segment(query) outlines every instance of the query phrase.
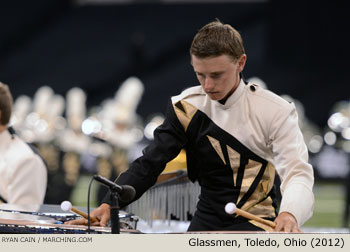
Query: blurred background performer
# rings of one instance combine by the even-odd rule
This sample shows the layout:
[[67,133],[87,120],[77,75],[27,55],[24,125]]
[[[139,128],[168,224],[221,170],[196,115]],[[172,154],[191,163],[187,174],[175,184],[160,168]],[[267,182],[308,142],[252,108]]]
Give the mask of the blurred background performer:
[[42,204],[45,196],[47,183],[47,169],[41,157],[36,153],[34,148],[32,148],[16,135],[12,129],[8,127],[11,116],[13,103],[11,94],[8,86],[0,82],[0,202],[12,204]]
[[[238,207],[255,215],[275,221],[276,225],[275,231],[300,232],[299,227],[313,215],[314,198],[312,190],[314,179],[312,166],[308,162],[308,153],[298,123],[298,118],[295,105],[253,83],[245,83],[242,73],[247,59],[240,34],[230,25],[215,21],[206,25],[196,34],[190,49],[192,66],[201,85],[187,89],[177,96],[172,97],[168,107],[165,121],[154,133],[154,141],[144,150],[143,155],[130,165],[129,169],[120,175],[115,182],[121,185],[132,185],[136,190],[135,201],[154,184],[167,163],[178,155],[182,148],[186,149],[188,175],[192,182],[198,180],[201,187],[201,193],[195,214],[187,231],[234,230],[269,230],[269,228],[242,217],[232,217],[223,211],[227,202],[235,202]],[[107,195],[104,203],[91,214],[99,217],[103,226],[109,218],[109,195]],[[277,215],[274,181],[276,171],[280,175],[282,198],[279,212]],[[86,223],[82,220],[70,223]],[[130,202],[121,202],[122,207]]]
[[[98,155],[97,166],[97,170],[98,174],[105,177],[113,180],[114,179],[129,168],[130,158],[130,152],[143,137],[142,130],[143,129],[140,117],[135,113],[144,91],[144,84],[136,77],[133,76],[128,78],[124,81],[116,92],[113,99],[109,99],[104,102],[101,107],[101,111],[96,115],[97,121],[101,122],[101,132],[91,132],[90,135],[105,142],[103,143],[111,147],[111,153],[107,155]],[[99,186],[98,193],[98,202],[101,203],[108,190],[105,186]],[[92,120],[93,116],[89,118]]]
[[88,150],[92,140],[82,132],[82,124],[86,116],[86,94],[80,87],[73,87],[66,93],[66,121],[65,128],[59,132],[59,136],[57,138],[57,144],[60,150],[59,157],[59,166],[58,170],[52,170],[51,176],[49,178],[52,183],[51,189],[60,188],[60,191],[54,190],[50,190],[51,194],[50,201],[51,204],[57,204],[65,200],[70,199],[81,174],[82,168],[82,157]]

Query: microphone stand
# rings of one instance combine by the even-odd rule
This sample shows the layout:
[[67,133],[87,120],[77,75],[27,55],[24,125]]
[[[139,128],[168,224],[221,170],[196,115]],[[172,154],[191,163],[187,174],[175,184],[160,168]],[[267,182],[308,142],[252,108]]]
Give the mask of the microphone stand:
[[123,201],[130,201],[134,198],[136,193],[135,189],[131,186],[126,185],[124,186],[120,186],[109,180],[103,177],[98,175],[94,175],[93,178],[104,185],[108,187],[109,187],[110,193],[110,199],[111,203],[110,208],[110,215],[112,230],[112,234],[120,234],[119,210],[120,209],[119,202],[120,198]]
[[111,191],[111,204],[110,208],[111,224],[111,233],[114,234],[120,234],[120,230],[119,211],[119,197],[118,193],[113,190],[109,190]]

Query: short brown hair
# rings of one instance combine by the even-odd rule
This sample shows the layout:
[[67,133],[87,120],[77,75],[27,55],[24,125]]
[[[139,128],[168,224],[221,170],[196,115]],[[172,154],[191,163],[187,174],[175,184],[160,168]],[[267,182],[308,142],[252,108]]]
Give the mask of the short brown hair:
[[234,60],[239,59],[245,52],[243,45],[243,41],[241,36],[238,31],[234,29],[231,25],[221,23],[218,19],[208,24],[201,28],[194,38],[190,50],[190,54],[200,58],[213,57],[222,55],[226,55],[230,56]]
[[6,125],[9,123],[11,116],[13,100],[12,96],[8,87],[8,86],[0,82],[0,124],[5,125]]

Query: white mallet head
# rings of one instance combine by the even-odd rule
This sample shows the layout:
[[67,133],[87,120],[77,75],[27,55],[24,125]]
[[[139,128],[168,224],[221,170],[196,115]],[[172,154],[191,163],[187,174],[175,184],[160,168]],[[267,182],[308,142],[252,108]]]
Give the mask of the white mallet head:
[[63,201],[61,204],[61,209],[64,211],[70,211],[72,209],[72,205],[71,202],[67,201]]
[[236,205],[234,203],[230,202],[226,204],[225,208],[225,212],[228,214],[234,214],[236,210]]

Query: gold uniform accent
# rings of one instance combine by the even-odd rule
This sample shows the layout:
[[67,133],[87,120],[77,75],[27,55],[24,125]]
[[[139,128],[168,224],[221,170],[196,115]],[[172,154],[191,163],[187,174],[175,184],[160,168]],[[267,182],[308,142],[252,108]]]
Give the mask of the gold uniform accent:
[[187,170],[186,156],[186,152],[185,149],[182,149],[178,155],[178,156],[174,158],[174,159],[167,163],[165,168],[163,172],[162,171],[163,175],[165,173],[175,172],[179,170]]
[[214,138],[208,135],[207,136],[211,144],[221,159],[226,166],[226,161],[225,161],[223,153],[221,147],[220,142]]
[[[272,189],[275,176],[275,167],[270,163],[268,163],[261,180],[253,193],[247,201],[241,208],[241,209],[262,217],[267,217],[271,218],[275,217],[275,209],[272,205],[273,201],[270,197],[266,198],[268,194]],[[242,183],[239,196],[237,202],[238,204],[240,201],[247,192],[258,174],[263,165],[262,163],[249,159],[248,164],[245,166]],[[240,166],[240,154],[232,148],[226,144],[227,151],[229,158],[230,166],[233,171],[233,180],[235,186],[237,182],[238,169]],[[226,164],[221,147],[219,140],[218,140],[208,135],[207,136],[212,146],[219,156],[225,165]]]
[[233,149],[229,146],[227,144],[226,148],[227,147],[228,154],[231,168],[233,171],[233,177],[234,185],[236,185],[236,181],[238,172],[238,169],[240,165],[240,154]]
[[[176,114],[178,119],[184,128],[185,132],[186,131],[194,115],[195,115],[198,110],[196,107],[187,102],[183,100],[181,100],[173,104],[174,110]],[[185,170],[187,169],[186,156],[186,152],[183,148],[178,155],[178,156],[173,159],[172,161],[168,162],[164,171],[163,170],[163,174],[173,172],[179,170]]]
[[[251,185],[259,172],[262,166],[262,163],[254,161],[249,159],[249,161],[247,165],[245,166],[243,178],[241,187],[240,194],[238,198],[238,202],[239,202],[248,190]],[[249,198],[251,199],[255,196],[256,197],[257,195],[253,195]]]
[[[185,131],[187,131],[188,126],[190,123],[193,117],[196,113],[198,110],[196,107],[189,103],[183,100],[182,100],[172,105],[174,106],[174,110],[180,122],[184,128]],[[179,108],[180,107],[184,108],[183,109],[183,110]],[[179,107],[177,106],[178,104],[179,106]]]
[[[254,192],[250,198],[244,205],[242,208],[248,211],[253,214],[257,215],[261,217],[276,217],[275,213],[275,209],[272,204],[272,200],[269,196],[267,199],[266,197],[272,188],[274,184],[275,172],[275,167],[270,163],[268,163],[262,178],[259,184]],[[263,202],[259,202],[265,198],[266,198]]]
[[248,209],[250,213],[256,215],[260,217],[267,217],[271,218],[276,217],[275,214],[275,209],[272,205],[272,200],[270,196],[263,201],[255,205],[249,209]]

